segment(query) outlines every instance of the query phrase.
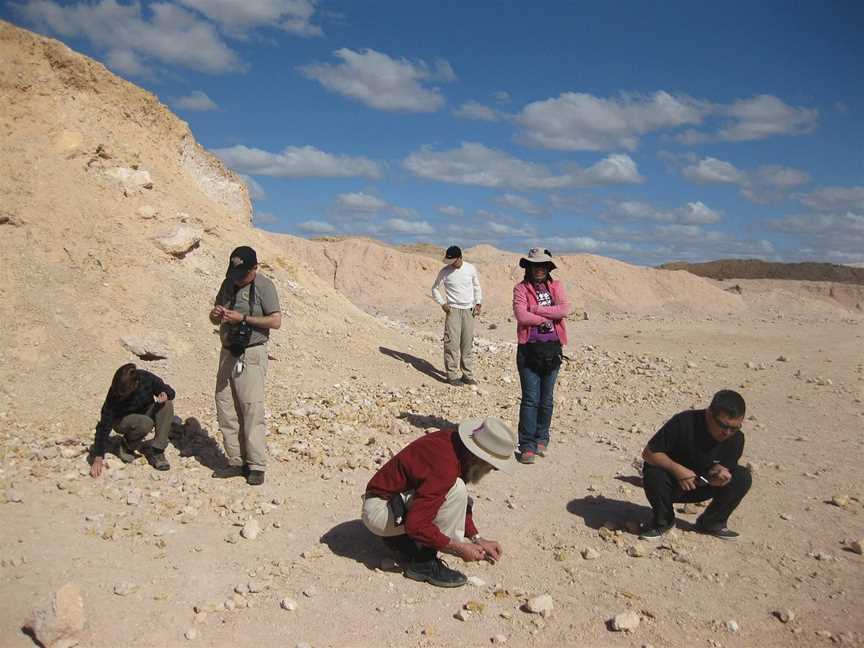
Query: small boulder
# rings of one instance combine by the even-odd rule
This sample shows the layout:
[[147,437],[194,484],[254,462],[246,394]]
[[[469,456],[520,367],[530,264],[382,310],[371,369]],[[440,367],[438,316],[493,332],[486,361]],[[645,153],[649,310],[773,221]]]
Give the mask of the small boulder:
[[864,554],[864,540],[855,540],[849,543],[849,547],[851,551],[859,555]]
[[639,614],[632,610],[617,614],[611,621],[611,628],[615,631],[634,631],[639,625],[641,620]]
[[241,531],[241,536],[246,539],[251,540],[255,540],[258,536],[260,532],[260,525],[256,519],[252,518],[245,523]]
[[544,594],[532,598],[527,601],[524,606],[525,611],[535,614],[539,614],[545,618],[551,616],[554,608],[554,604],[552,596],[548,594]]
[[281,608],[287,611],[294,611],[298,608],[297,603],[294,599],[288,598],[283,598],[280,603]]
[[794,621],[795,617],[795,613],[790,609],[781,609],[773,612],[773,616],[783,623],[786,624]]
[[141,359],[149,361],[168,358],[168,351],[166,345],[162,342],[149,338],[134,336],[127,336],[119,339],[121,344],[127,351],[132,353]]
[[166,253],[176,258],[182,259],[190,252],[199,246],[203,233],[201,228],[184,225],[179,225],[169,231],[157,236],[153,239],[156,246]]
[[74,583],[67,583],[51,596],[50,600],[43,606],[33,610],[31,619],[24,626],[39,643],[47,648],[64,648],[73,646],[78,644],[78,638],[85,625],[85,621],[83,599],[78,585]]

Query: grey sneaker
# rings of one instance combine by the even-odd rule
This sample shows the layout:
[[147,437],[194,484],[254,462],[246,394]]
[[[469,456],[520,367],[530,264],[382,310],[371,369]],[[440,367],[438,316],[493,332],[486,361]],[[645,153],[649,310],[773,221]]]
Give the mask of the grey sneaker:
[[458,378],[454,379],[448,379],[448,381],[447,381],[451,386],[455,386],[460,387],[464,385],[465,384],[462,379]]
[[660,539],[668,533],[672,529],[671,525],[666,527],[652,527],[644,530],[639,536],[639,540],[651,541],[655,541]]
[[478,381],[472,378],[463,376],[461,379],[463,384],[467,385],[471,385],[471,386],[479,384]]

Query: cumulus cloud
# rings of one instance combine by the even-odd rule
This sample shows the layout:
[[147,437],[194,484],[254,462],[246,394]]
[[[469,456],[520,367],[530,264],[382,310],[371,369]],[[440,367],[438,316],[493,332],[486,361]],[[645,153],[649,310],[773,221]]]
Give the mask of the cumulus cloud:
[[213,150],[215,154],[224,160],[227,165],[236,171],[250,175],[259,175],[288,178],[315,177],[357,177],[380,178],[382,174],[381,164],[367,158],[327,153],[311,146],[297,147],[289,146],[279,153],[274,153],[241,145]]
[[374,213],[390,208],[389,203],[375,196],[360,192],[341,194],[337,196],[336,201],[337,208],[341,210]]
[[489,121],[498,121],[500,117],[497,111],[476,101],[470,101],[453,110],[453,115],[460,118],[472,120]]
[[273,27],[301,37],[319,36],[323,34],[320,27],[311,23],[318,3],[314,0],[177,0],[181,4],[198,11],[218,24],[225,33],[236,38],[245,38],[251,30],[261,27]]
[[[642,257],[661,261],[682,260],[705,260],[707,245],[711,258],[771,258],[777,256],[774,244],[766,239],[739,239],[729,234],[715,230],[710,230],[698,224],[670,223],[660,223],[636,228],[617,225],[597,230],[594,235],[617,243],[626,242],[644,245],[639,249]],[[652,247],[651,243],[660,245]]]
[[212,24],[182,7],[164,2],[158,2],[148,5],[150,16],[142,15],[142,3],[121,4],[114,0],[103,0],[94,3],[82,2],[66,5],[50,0],[30,0],[10,6],[20,17],[40,30],[67,38],[83,37],[104,54],[109,66],[120,72],[132,75],[144,75],[149,73],[153,62],[176,65],[208,73],[222,73],[240,70],[244,67],[237,55],[221,38]]
[[510,103],[511,99],[510,95],[507,91],[500,90],[491,94],[496,103],[501,104],[506,104]]
[[687,225],[698,225],[715,223],[721,220],[722,216],[720,212],[712,209],[700,201],[690,202],[680,207],[670,210],[660,210],[647,203],[635,201],[610,202],[609,208],[601,215],[602,219],[608,222],[622,222],[651,221]]
[[681,172],[684,177],[696,182],[705,183],[728,183],[737,184],[742,182],[745,177],[743,173],[730,163],[710,157],[707,157],[694,164],[689,165],[683,168]]
[[543,213],[544,209],[525,197],[508,193],[496,198],[496,202],[503,206],[511,208],[526,214],[537,215]]
[[420,60],[412,62],[404,58],[396,59],[374,50],[355,51],[347,48],[341,48],[333,53],[342,62],[337,64],[315,63],[299,67],[299,71],[306,77],[317,81],[327,89],[356,100],[370,107],[381,110],[415,112],[433,112],[443,107],[445,101],[440,91],[428,83],[453,81],[456,77],[449,63],[441,59],[432,65]]
[[307,233],[320,234],[331,234],[336,232],[337,230],[335,226],[327,222],[318,220],[306,220],[308,221],[301,222],[297,224],[298,229]]
[[684,96],[677,97],[659,90],[650,96],[627,94],[614,98],[606,99],[583,93],[566,92],[555,98],[529,103],[514,119],[523,128],[516,138],[525,145],[558,150],[605,150],[617,148],[635,149],[641,135],[657,130],[701,123],[706,111],[706,104]]
[[220,108],[204,91],[195,90],[185,96],[172,99],[173,105],[179,109],[191,111],[214,111]]
[[499,150],[489,148],[479,143],[465,142],[460,148],[439,152],[426,148],[411,154],[403,162],[403,166],[418,177],[457,184],[519,189],[559,189],[569,187],[585,187],[623,183],[638,183],[643,181],[633,160],[627,155],[611,155],[586,169],[570,166],[557,173],[543,165],[519,159]]
[[384,221],[384,228],[386,232],[398,234],[411,234],[415,235],[424,234],[432,234],[436,231],[427,221],[410,221],[398,218],[393,218]]
[[449,205],[444,205],[437,207],[437,211],[447,216],[456,217],[461,217],[464,213],[463,209],[455,206]]
[[633,245],[629,243],[613,242],[598,239],[588,236],[574,236],[570,237],[560,236],[555,236],[544,240],[544,245],[548,247],[555,255],[576,252],[627,252],[633,250]]
[[826,211],[853,210],[864,213],[864,186],[852,186],[850,187],[822,187],[811,192],[797,195],[796,197],[801,203],[814,210]]
[[711,141],[740,141],[757,140],[777,136],[806,134],[814,130],[818,123],[818,110],[790,106],[775,96],[762,94],[748,99],[739,99],[728,105],[713,105],[711,112],[727,122],[714,133],[690,130],[675,136],[678,141],[689,144]]

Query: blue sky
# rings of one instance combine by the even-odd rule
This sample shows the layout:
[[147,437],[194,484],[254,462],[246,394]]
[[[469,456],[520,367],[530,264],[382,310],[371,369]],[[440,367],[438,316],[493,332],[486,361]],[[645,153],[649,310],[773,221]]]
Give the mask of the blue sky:
[[158,2],[16,0],[2,5],[1,17],[60,39],[151,91],[189,123],[197,139],[249,180],[258,227],[305,236],[362,234],[397,243],[419,241],[467,246],[484,242],[515,251],[539,243],[556,253],[591,252],[641,264],[736,257],[864,263],[864,2],[437,2],[273,0],[165,0]]

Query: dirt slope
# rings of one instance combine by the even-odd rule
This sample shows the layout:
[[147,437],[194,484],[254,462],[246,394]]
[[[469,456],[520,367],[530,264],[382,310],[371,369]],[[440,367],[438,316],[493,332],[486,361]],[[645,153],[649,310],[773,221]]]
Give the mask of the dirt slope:
[[670,270],[685,270],[699,276],[715,279],[768,279],[810,281],[821,281],[843,283],[864,284],[864,268],[857,268],[853,266],[814,262],[786,263],[769,262],[752,259],[725,259],[701,263],[693,263],[679,262],[663,264],[660,268]]

